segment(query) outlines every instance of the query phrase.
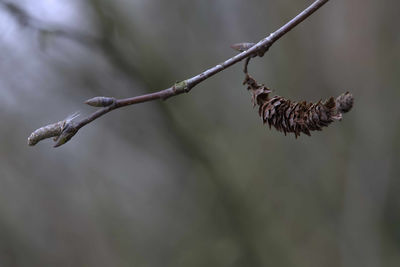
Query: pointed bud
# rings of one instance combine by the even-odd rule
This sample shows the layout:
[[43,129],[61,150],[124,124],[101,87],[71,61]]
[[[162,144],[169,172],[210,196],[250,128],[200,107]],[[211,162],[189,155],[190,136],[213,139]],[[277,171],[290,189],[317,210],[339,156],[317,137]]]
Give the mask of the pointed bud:
[[78,131],[79,129],[77,128],[75,123],[71,122],[68,122],[70,123],[66,124],[63,130],[59,136],[59,137],[53,147],[58,147],[64,144],[70,140]]
[[245,42],[243,43],[239,43],[231,45],[231,48],[240,52],[243,52],[249,49],[253,46],[255,45],[255,43],[251,43]]
[[354,102],[354,98],[352,94],[348,92],[345,93],[336,98],[336,104],[338,112],[343,113],[350,111],[353,106]]
[[28,144],[29,146],[33,146],[35,145],[42,140],[45,139],[49,138],[54,137],[55,141],[57,141],[59,136],[61,135],[64,130],[66,126],[70,124],[72,120],[79,116],[79,112],[75,112],[67,117],[67,118],[61,121],[51,124],[42,127],[34,131],[28,138]]
[[41,140],[53,137],[60,135],[62,131],[65,124],[65,120],[59,122],[47,125],[36,130],[28,137],[28,144],[29,146],[33,146],[37,144]]
[[99,97],[95,97],[90,99],[86,101],[85,100],[85,104],[95,107],[106,107],[111,105],[115,103],[116,99],[112,97],[105,97],[101,96]]

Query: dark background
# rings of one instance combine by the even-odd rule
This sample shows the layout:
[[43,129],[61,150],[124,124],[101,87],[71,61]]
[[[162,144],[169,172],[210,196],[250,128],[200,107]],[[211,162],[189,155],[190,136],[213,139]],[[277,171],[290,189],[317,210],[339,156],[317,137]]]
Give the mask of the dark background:
[[36,128],[62,119],[76,111],[88,116],[95,108],[84,105],[82,101],[97,95],[128,97],[167,88],[177,81],[188,78],[234,55],[231,44],[244,41],[258,41],[282,25],[312,2],[304,0],[265,1],[257,0],[64,0],[0,1],[0,266],[316,266],[371,267],[400,265],[400,114],[398,106],[400,94],[400,65],[399,1],[333,0],[315,14],[276,43],[264,57],[255,59],[250,66],[251,73],[281,95],[294,100],[315,101],[350,90],[355,96],[355,108],[340,121],[310,137],[302,136],[296,140],[263,126],[242,83],[241,63],[196,86],[190,93],[162,102],[151,102],[114,111],[83,128],[68,144],[54,150],[49,139],[32,148],[26,145],[27,136]]

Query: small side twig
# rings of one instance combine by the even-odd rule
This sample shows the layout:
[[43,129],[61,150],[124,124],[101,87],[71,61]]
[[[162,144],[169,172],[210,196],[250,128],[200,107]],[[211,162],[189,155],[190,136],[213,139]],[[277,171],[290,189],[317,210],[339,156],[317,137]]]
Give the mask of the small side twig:
[[248,43],[248,46],[240,53],[215,66],[210,68],[203,72],[195,76],[180,82],[179,82],[168,88],[160,91],[124,99],[115,99],[112,104],[103,107],[82,120],[76,122],[70,121],[64,126],[59,138],[54,146],[57,147],[62,145],[69,141],[78,131],[79,129],[100,117],[113,110],[123,107],[151,101],[158,100],[164,100],[181,94],[190,92],[195,86],[222,71],[245,59],[246,59],[245,71],[247,72],[247,65],[252,57],[258,56],[262,57],[275,42],[311,15],[330,0],[316,0],[316,1],[279,29],[257,43],[256,44]]

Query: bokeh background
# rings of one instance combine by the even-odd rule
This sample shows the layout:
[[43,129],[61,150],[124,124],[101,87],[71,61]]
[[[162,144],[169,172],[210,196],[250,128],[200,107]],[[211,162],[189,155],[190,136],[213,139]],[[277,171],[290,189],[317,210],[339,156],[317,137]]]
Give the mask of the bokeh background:
[[264,57],[255,59],[250,66],[251,74],[281,95],[294,100],[315,101],[350,90],[356,98],[355,107],[343,120],[309,137],[286,136],[263,126],[242,83],[242,64],[236,65],[197,86],[190,93],[162,102],[151,102],[114,111],[85,127],[66,145],[54,150],[49,139],[29,148],[25,140],[34,129],[59,120],[76,111],[88,116],[95,108],[84,105],[83,100],[99,95],[129,97],[166,88],[178,81],[192,76],[236,54],[228,47],[233,43],[259,40],[282,25],[312,2],[308,0],[263,1],[259,0],[24,0],[2,1],[0,8],[0,266],[328,266],[358,267],[400,266],[400,65],[399,2],[394,0],[332,0],[314,15],[276,43]]

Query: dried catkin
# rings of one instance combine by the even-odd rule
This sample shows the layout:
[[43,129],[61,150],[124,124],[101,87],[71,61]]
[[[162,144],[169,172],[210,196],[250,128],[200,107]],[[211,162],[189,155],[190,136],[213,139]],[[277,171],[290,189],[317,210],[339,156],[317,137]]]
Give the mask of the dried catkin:
[[280,96],[269,97],[271,90],[262,84],[258,84],[256,80],[246,73],[246,78],[244,82],[252,95],[252,101],[254,105],[258,105],[259,109],[259,114],[265,124],[267,122],[270,128],[272,126],[286,135],[286,133],[294,133],[296,139],[302,133],[310,136],[312,131],[321,131],[323,127],[327,126],[336,120],[342,120],[342,113],[346,113],[352,108],[354,100],[352,95],[348,92],[343,94],[336,98],[331,97],[324,101],[319,101],[315,103],[303,102],[298,102],[292,101]]

